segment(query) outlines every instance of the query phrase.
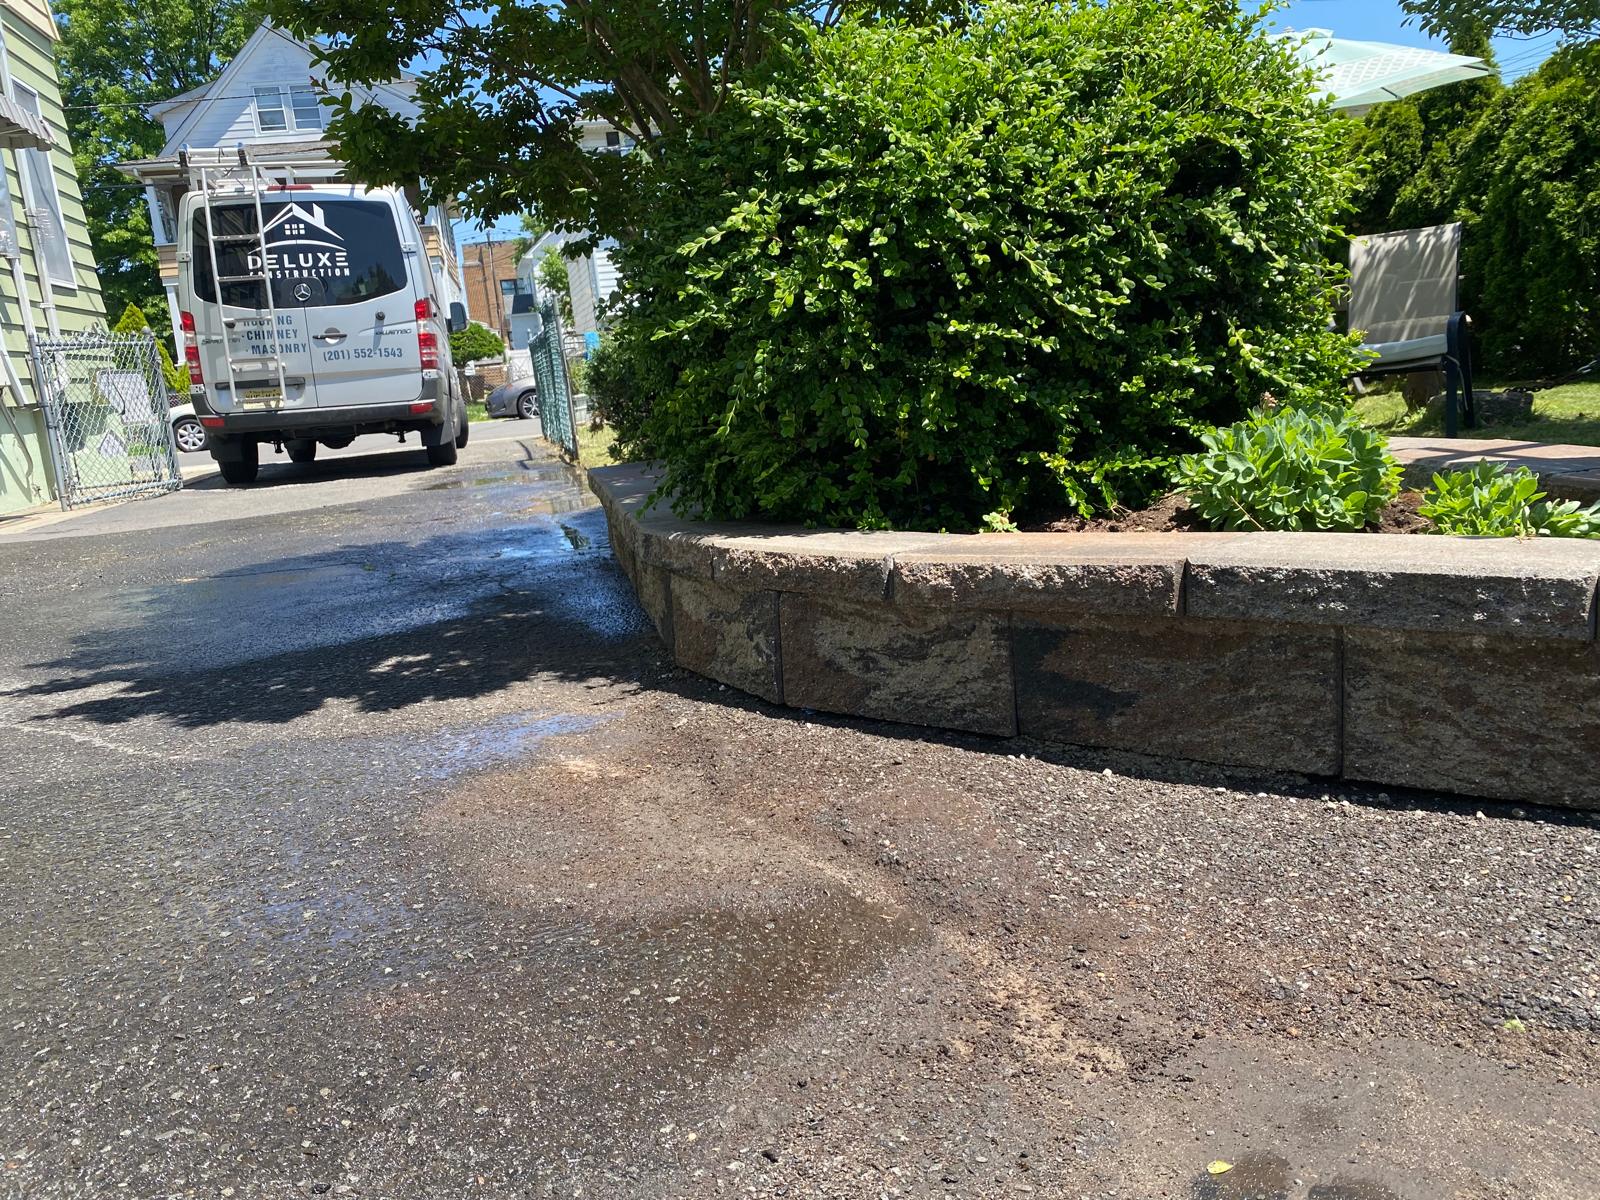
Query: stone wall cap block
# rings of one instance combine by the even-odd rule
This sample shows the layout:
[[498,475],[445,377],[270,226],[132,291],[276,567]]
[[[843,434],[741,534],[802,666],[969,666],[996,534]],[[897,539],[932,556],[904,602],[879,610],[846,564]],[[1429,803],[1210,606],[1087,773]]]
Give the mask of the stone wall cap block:
[[1042,555],[897,555],[892,564],[891,596],[896,604],[930,607],[975,607],[993,611],[1130,613],[1175,615],[1184,573],[1183,558],[1151,549],[1152,553],[1103,556],[1077,554]]
[[1600,542],[1571,539],[1484,539],[1412,535],[1251,533],[1224,544],[1195,548],[1190,557],[1184,609],[1191,616],[1372,627],[1584,639],[1592,638],[1595,592],[1600,579]]

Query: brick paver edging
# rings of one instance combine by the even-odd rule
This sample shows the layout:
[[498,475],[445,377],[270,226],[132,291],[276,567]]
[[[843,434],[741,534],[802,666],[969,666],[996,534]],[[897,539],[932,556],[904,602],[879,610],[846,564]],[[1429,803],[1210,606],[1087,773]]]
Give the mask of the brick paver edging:
[[624,465],[588,473],[607,512],[612,549],[679,665],[771,701],[797,707],[1002,736],[1024,735],[1073,744],[1490,797],[1600,809],[1600,652],[1595,633],[1600,542],[1324,534],[927,534],[836,531],[684,520],[648,500],[657,479],[649,469]]

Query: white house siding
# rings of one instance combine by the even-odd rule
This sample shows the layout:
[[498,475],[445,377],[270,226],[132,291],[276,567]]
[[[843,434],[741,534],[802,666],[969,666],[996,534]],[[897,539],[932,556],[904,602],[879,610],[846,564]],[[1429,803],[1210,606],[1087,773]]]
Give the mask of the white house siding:
[[573,312],[573,331],[584,336],[599,332],[599,310],[617,289],[618,273],[609,251],[616,243],[609,241],[601,244],[593,254],[577,260],[568,260],[567,264]]
[[[162,157],[174,156],[181,147],[228,149],[240,143],[258,146],[318,139],[331,113],[322,108],[320,127],[296,127],[287,92],[284,96],[286,129],[263,131],[258,121],[254,90],[257,86],[290,89],[310,86],[314,77],[323,77],[313,70],[310,50],[279,31],[265,26],[241,51],[220,80],[226,86],[210,88],[205,95],[160,113],[168,141]],[[408,115],[415,115],[415,106],[397,95],[386,95],[385,103]]]

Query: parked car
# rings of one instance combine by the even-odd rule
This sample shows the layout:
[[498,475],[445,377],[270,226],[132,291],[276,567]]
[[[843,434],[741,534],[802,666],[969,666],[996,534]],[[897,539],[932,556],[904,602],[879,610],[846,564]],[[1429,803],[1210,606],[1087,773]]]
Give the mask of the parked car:
[[206,446],[206,431],[199,421],[193,403],[179,403],[170,405],[169,414],[172,425],[175,445],[179,452],[188,453],[204,450]]
[[[469,434],[466,407],[451,362],[439,283],[419,248],[424,240],[404,191],[329,182],[274,184],[247,162],[241,183],[203,178],[181,201],[178,289],[185,354],[199,420],[208,432],[207,447],[228,484],[248,484],[256,478],[261,443],[281,446],[295,463],[310,462],[321,445],[336,449],[368,433],[418,434],[431,466],[453,465]],[[465,319],[451,305],[449,327]]]
[[516,417],[527,420],[537,414],[537,387],[534,378],[530,376],[510,381],[493,390],[485,400],[486,412],[489,417]]

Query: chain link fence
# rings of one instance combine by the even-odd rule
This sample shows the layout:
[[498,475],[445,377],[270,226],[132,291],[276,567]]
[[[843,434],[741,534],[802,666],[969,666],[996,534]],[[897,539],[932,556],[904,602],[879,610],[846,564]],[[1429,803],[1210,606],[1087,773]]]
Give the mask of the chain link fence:
[[538,391],[537,401],[543,436],[575,457],[578,452],[577,428],[566,358],[566,346],[557,305],[552,301],[540,306],[541,325],[538,332],[530,339],[529,350]]
[[49,437],[58,496],[64,508],[173,491],[181,486],[165,379],[153,334],[146,331],[137,334],[95,333],[30,338],[30,353]]

